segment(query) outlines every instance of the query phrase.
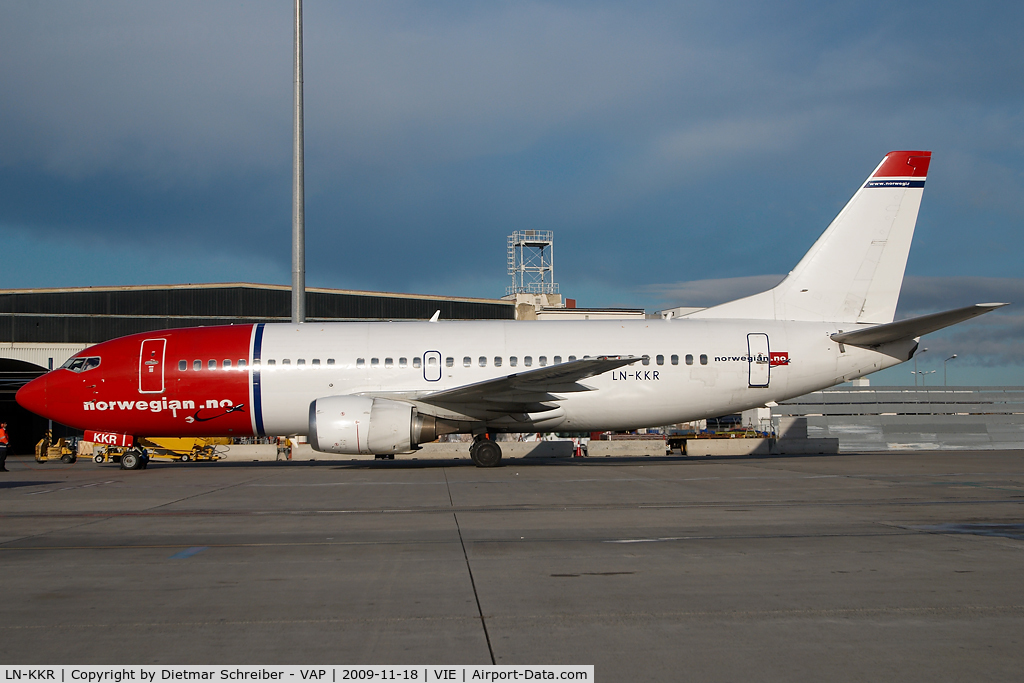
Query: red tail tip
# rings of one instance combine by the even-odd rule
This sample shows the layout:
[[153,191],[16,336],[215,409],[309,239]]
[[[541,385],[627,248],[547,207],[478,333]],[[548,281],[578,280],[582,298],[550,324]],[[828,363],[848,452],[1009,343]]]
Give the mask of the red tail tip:
[[926,177],[931,156],[931,151],[895,151],[888,153],[873,177]]

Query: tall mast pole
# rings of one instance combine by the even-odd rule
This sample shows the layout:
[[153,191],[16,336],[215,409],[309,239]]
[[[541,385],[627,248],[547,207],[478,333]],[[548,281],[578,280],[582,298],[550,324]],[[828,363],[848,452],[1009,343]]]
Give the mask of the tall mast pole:
[[293,143],[293,195],[292,220],[292,323],[305,323],[305,270],[304,247],[304,162],[303,109],[302,38],[302,0],[295,0],[294,53],[294,120]]

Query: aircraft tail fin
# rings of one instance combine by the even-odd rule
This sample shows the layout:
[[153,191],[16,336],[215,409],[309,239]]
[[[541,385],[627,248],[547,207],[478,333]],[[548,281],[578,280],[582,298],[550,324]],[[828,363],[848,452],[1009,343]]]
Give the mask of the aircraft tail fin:
[[893,321],[931,156],[930,151],[895,151],[887,154],[865,182],[798,264],[780,284],[771,290],[706,309],[688,316],[696,318],[743,318],[887,324]]

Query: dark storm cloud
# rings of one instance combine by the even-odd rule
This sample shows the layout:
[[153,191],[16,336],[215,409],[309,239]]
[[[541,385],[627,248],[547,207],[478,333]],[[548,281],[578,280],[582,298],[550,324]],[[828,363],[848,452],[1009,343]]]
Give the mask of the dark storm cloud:
[[1024,278],[956,277],[932,277],[910,276],[904,280],[898,312],[900,318],[980,303],[1009,303],[1010,305],[972,321],[926,337],[926,344],[935,355],[946,357],[957,352],[966,363],[990,367],[1010,365],[1024,366],[1024,311]]
[[915,314],[950,309],[979,303],[1000,302],[1017,304],[1024,308],[1024,278],[966,277],[939,277],[909,276],[904,280],[899,305],[900,313]]
[[[646,288],[658,282],[755,276],[790,269],[885,152],[898,147],[937,149],[909,269],[917,275],[1016,275],[1024,246],[1022,97],[1010,84],[1022,81],[1021,7],[1011,3],[858,2],[522,3],[306,2],[306,157],[309,281],[319,285],[486,296],[503,294],[505,236],[514,229],[555,229],[559,279],[568,293],[593,304],[659,305],[668,293]],[[287,273],[290,202],[291,3],[24,2],[0,7],[0,184],[0,234],[78,239],[85,234],[153,248],[180,265],[182,281],[217,280],[216,273],[198,273],[180,244],[227,244],[239,260],[275,255]],[[18,286],[19,270],[6,270],[2,286]]]

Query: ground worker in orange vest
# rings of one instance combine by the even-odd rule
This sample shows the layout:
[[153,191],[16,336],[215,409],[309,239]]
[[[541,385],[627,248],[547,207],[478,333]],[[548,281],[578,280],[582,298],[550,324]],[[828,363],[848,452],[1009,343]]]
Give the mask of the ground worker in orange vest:
[[5,464],[7,454],[8,442],[9,439],[7,431],[7,422],[0,423],[0,472],[7,472]]

